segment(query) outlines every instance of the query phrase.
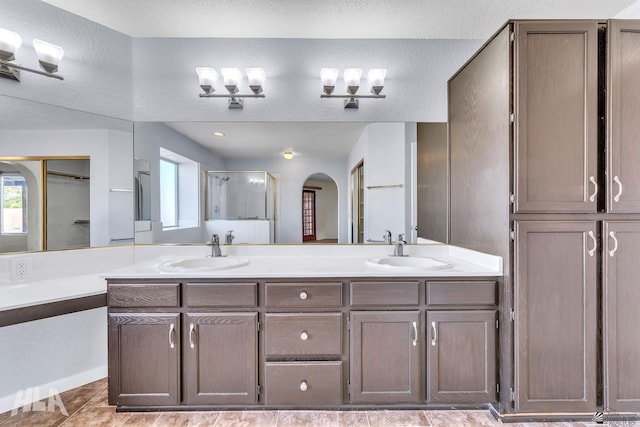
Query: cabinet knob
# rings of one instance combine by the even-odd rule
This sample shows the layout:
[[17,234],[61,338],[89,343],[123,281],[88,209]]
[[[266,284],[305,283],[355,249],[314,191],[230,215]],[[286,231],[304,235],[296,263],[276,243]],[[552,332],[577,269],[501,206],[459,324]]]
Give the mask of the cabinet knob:
[[308,387],[306,380],[302,380],[299,386],[299,389],[302,391],[307,391]]
[[309,296],[307,292],[305,291],[301,291],[299,295],[300,299],[302,300],[306,300],[308,297]]
[[300,335],[300,339],[304,341],[306,341],[309,337],[308,333],[306,332],[308,331],[302,331]]

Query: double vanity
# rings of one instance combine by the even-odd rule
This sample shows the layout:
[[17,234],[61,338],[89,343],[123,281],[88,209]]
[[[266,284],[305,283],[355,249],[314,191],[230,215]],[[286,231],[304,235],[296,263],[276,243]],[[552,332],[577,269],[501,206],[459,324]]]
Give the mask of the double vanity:
[[337,408],[457,405],[479,407],[497,401],[496,346],[501,258],[445,245],[412,245],[406,257],[387,256],[391,246],[370,245],[358,248],[289,246],[276,247],[242,246],[225,247],[228,256],[207,258],[205,251],[187,256],[164,255],[108,273],[109,403],[123,410],[242,408]]

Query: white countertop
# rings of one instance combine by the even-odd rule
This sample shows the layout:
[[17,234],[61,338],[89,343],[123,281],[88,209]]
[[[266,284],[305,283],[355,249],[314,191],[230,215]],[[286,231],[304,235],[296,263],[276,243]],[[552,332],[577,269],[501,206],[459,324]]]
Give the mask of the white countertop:
[[108,279],[129,278],[150,279],[191,277],[214,278],[261,278],[386,277],[451,277],[502,276],[502,258],[446,245],[413,245],[405,249],[410,257],[430,257],[453,264],[451,268],[443,269],[427,269],[372,266],[366,261],[371,258],[388,256],[394,249],[390,246],[377,245],[373,246],[348,247],[340,246],[307,247],[293,246],[261,251],[254,246],[250,247],[235,246],[222,248],[231,257],[242,257],[249,261],[248,265],[230,269],[189,272],[165,272],[160,270],[160,265],[165,262],[194,258],[204,258],[208,252],[200,250],[197,254],[193,251],[189,254],[168,254],[156,253],[156,257],[119,269],[110,271],[101,275]]

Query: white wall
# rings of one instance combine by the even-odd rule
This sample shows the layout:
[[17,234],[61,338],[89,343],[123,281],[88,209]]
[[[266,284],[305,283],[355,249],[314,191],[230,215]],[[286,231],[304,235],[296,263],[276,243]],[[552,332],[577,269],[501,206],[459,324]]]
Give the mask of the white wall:
[[320,181],[311,179],[305,182],[305,186],[317,187],[322,189],[315,191],[316,195],[316,236],[317,240],[328,239],[338,239],[338,233],[339,214],[338,205],[339,198],[336,184],[332,181]]
[[636,19],[640,18],[640,0],[639,0],[634,3],[616,15],[615,16],[614,18],[619,19]]

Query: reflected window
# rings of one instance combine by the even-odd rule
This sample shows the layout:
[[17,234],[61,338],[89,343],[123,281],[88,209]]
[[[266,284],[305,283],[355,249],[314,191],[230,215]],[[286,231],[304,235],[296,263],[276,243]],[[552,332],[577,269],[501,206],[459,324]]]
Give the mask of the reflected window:
[[24,234],[28,232],[27,221],[27,184],[25,178],[21,174],[15,173],[3,173],[0,177],[0,193],[2,197],[2,208],[0,218],[2,234]]
[[166,159],[160,159],[160,191],[161,213],[161,220],[164,227],[178,227],[178,164]]

